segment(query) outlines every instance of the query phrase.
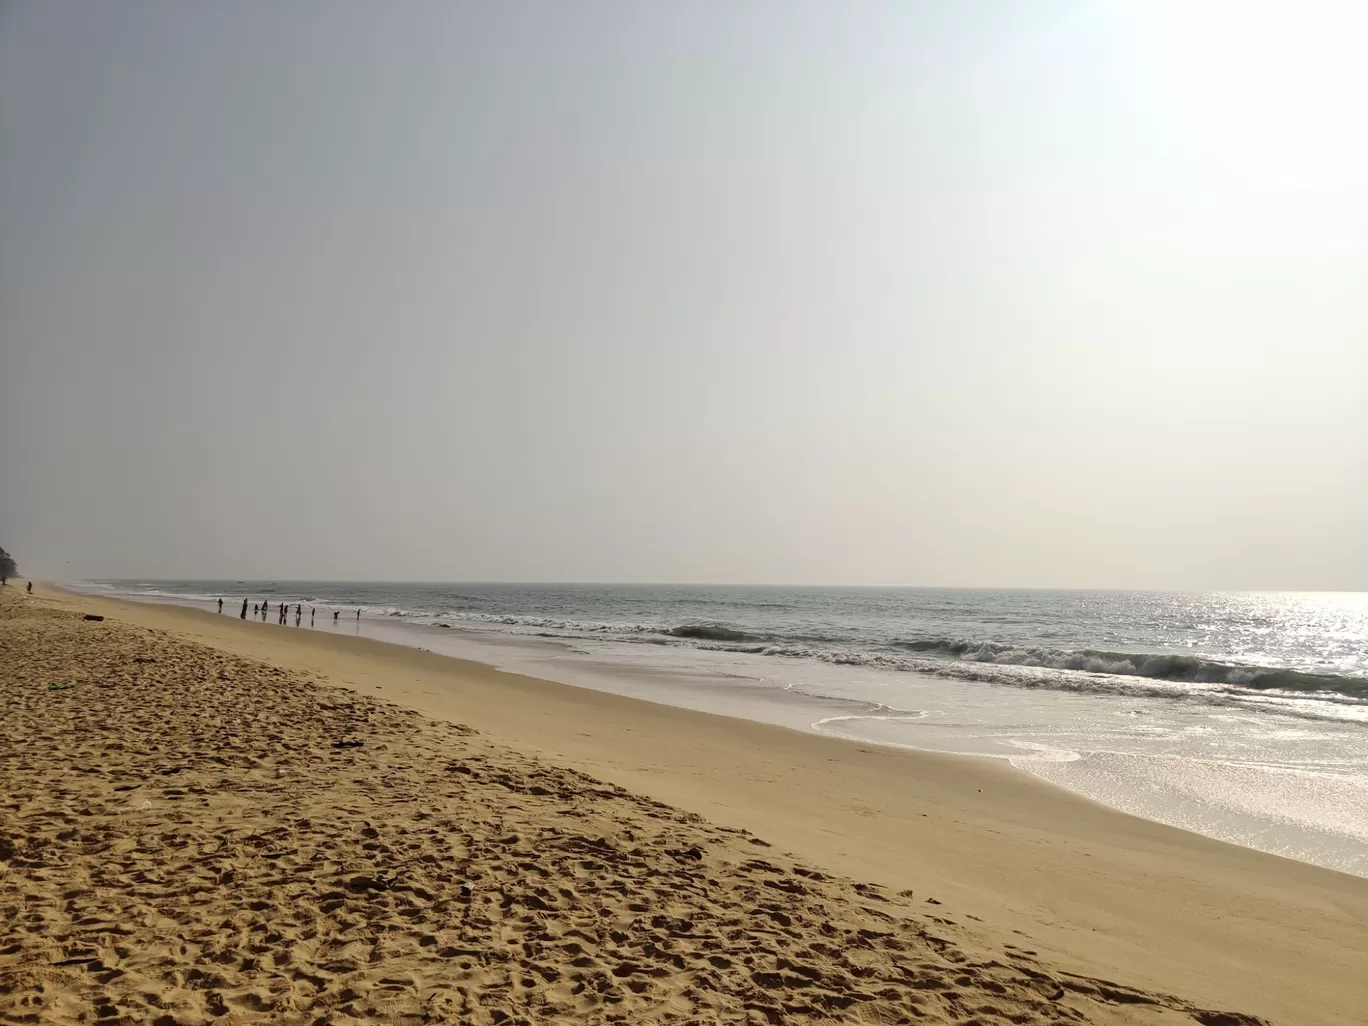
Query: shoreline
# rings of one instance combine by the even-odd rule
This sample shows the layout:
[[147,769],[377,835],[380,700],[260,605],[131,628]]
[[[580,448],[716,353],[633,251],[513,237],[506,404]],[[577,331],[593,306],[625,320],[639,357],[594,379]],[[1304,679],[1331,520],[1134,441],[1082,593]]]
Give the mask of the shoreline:
[[882,747],[545,681],[386,642],[291,630],[181,606],[44,589],[35,597],[69,609],[82,608],[294,671],[306,672],[445,721],[466,723],[501,743],[623,786],[734,829],[746,829],[824,869],[937,898],[994,936],[1024,935],[1041,956],[1077,972],[1178,992],[1208,1007],[1231,1007],[1290,1023],[1351,1023],[1368,1003],[1368,980],[1360,980],[1362,951],[1368,950],[1368,880],[1242,848],[1121,813],[993,760]]
[[[442,625],[375,615],[333,623],[326,612],[316,631],[362,637],[429,651],[526,676],[691,710],[756,721],[864,744],[920,752],[986,758],[1114,810],[1218,840],[1368,878],[1368,834],[1354,823],[1351,811],[1368,800],[1362,784],[1323,775],[1310,795],[1297,777],[1280,772],[1283,762],[1204,757],[1204,752],[1147,753],[1132,740],[1107,735],[1120,717],[1140,717],[1125,723],[1158,723],[1173,734],[1210,732],[1211,720],[1173,718],[1175,709],[1122,699],[1100,700],[965,681],[950,683],[940,677],[778,661],[760,666],[752,656],[721,651],[620,644],[591,638],[517,634],[465,625],[443,630]],[[212,600],[167,592],[149,593],[81,592],[143,603],[213,611]],[[1103,733],[1089,735],[1087,730],[1054,732],[1054,724],[1083,722]],[[995,738],[994,722],[1013,724],[1006,741]]]

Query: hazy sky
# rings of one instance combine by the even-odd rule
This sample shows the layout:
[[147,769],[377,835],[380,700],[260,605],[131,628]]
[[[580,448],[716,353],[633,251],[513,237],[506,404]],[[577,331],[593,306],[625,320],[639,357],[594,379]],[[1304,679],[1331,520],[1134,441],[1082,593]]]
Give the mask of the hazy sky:
[[832,2],[165,2],[43,0],[0,7],[0,542],[35,576],[583,580],[1368,589],[1368,13],[1368,4],[1063,0]]

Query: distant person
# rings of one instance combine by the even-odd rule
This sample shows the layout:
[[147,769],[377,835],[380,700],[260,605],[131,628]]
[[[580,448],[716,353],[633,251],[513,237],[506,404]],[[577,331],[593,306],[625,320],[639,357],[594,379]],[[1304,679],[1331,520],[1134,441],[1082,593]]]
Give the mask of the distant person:
[[[258,616],[260,612],[259,604],[255,603],[252,606],[252,612],[254,617]],[[246,601],[244,600],[244,606]]]
[[244,598],[241,611],[240,618],[245,621],[247,614],[248,600]]
[[361,613],[360,609],[358,608],[356,612],[356,620],[359,622],[360,617]]
[[33,585],[32,581],[28,581],[26,587],[26,592],[31,595],[33,591]]
[[218,601],[218,613],[222,615],[224,602],[221,597]]
[[312,628],[315,624],[316,607],[311,607],[311,626]]
[[300,607],[297,604],[295,615],[295,626],[299,628],[302,616]]
[[336,624],[338,621],[339,615],[339,611],[334,611],[334,623]]

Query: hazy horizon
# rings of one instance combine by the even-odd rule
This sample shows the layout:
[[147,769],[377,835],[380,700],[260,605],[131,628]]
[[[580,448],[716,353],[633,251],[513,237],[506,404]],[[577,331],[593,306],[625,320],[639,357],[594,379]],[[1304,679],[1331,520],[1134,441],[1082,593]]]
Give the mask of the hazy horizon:
[[1365,595],[1365,590],[1131,588],[1125,587],[1002,585],[980,584],[839,584],[804,582],[781,583],[750,581],[717,582],[703,581],[557,581],[509,580],[490,581],[426,578],[404,580],[319,578],[308,579],[208,577],[153,578],[136,576],[119,578],[90,578],[50,582],[55,585],[100,584],[225,583],[285,585],[308,584],[345,585],[431,585],[517,587],[656,588],[684,588],[896,591],[1071,592],[1182,594],[1315,595]]
[[1368,582],[1368,142],[1353,128],[1368,87],[1368,7],[1351,2],[1076,0],[826,4],[414,3],[384,9],[346,0],[205,5],[129,0],[9,4],[0,10],[0,544],[38,579],[748,583],[815,586],[1364,591]]

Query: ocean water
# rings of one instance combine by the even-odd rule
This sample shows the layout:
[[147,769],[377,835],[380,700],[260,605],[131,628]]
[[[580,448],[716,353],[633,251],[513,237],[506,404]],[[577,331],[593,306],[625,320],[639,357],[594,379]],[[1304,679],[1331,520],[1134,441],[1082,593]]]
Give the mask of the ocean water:
[[[82,586],[146,599],[206,605],[221,597],[235,616],[243,600],[298,603],[319,608],[318,629],[355,631],[572,683],[877,743],[995,757],[1113,807],[1232,842],[1368,876],[1368,593],[1170,593],[1109,591],[202,581],[109,581]],[[334,628],[332,610],[345,611]]]

